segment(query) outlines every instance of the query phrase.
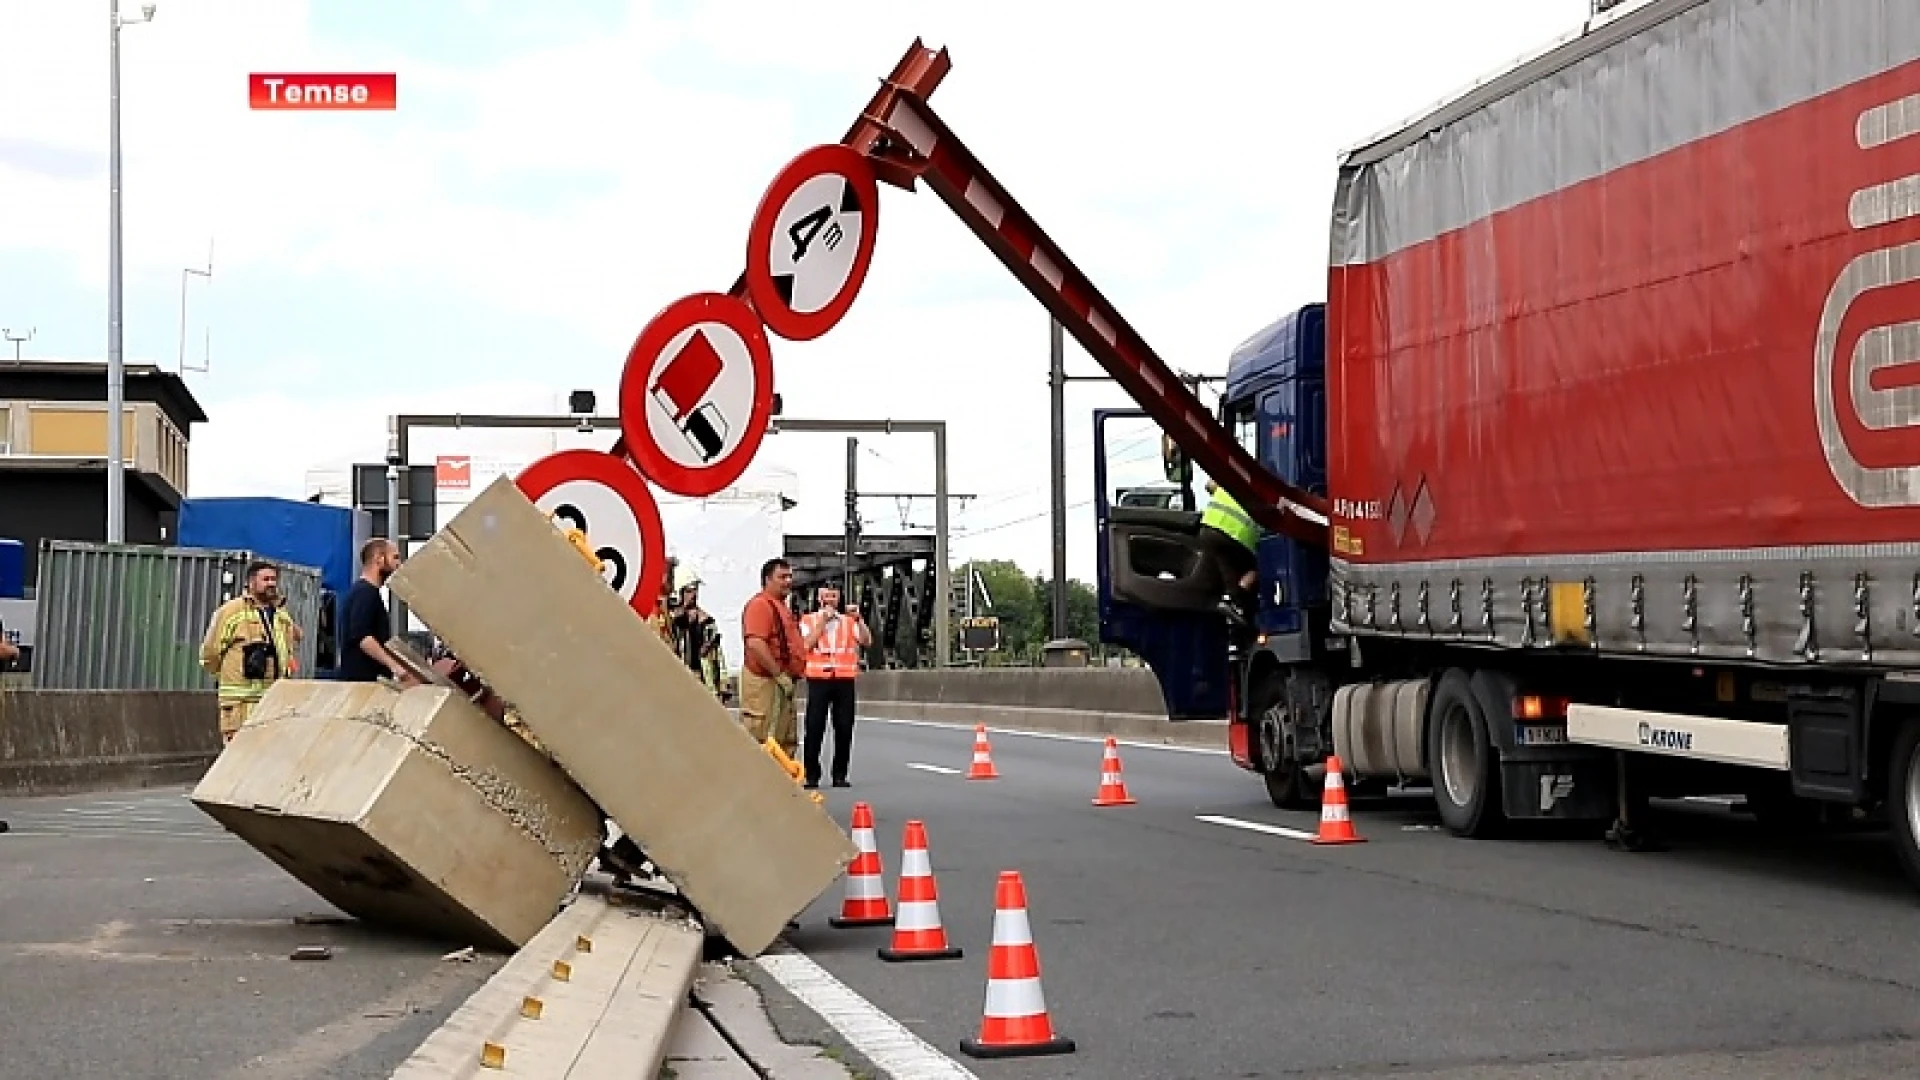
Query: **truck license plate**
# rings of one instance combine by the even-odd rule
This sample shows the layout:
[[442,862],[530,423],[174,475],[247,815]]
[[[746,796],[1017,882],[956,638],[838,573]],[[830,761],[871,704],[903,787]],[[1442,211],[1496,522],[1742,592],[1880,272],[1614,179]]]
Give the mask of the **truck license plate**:
[[1521,746],[1564,744],[1569,742],[1565,726],[1553,725],[1516,725],[1516,743]]

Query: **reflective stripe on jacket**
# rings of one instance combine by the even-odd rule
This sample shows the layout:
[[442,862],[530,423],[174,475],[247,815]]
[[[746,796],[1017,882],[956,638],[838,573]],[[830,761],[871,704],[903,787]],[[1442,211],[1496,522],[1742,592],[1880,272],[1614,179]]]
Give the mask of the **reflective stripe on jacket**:
[[702,659],[704,680],[710,688],[718,692],[724,688],[728,675],[728,669],[722,648],[718,640],[717,631],[712,631],[712,624],[708,624],[713,638],[711,651]]
[[[844,615],[826,625],[807,657],[805,677],[810,680],[852,679],[857,676],[859,669],[858,648],[852,620]],[[814,612],[804,616],[803,632],[810,633],[826,619],[826,612]]]
[[1227,535],[1249,550],[1256,550],[1261,531],[1258,525],[1245,513],[1237,502],[1224,487],[1218,487],[1213,493],[1201,519],[1201,525],[1213,528]]
[[[244,645],[266,641],[266,622],[251,599],[244,595],[225,602],[213,615],[201,652],[202,667],[218,679],[218,697],[221,702],[258,702],[274,680],[249,680],[244,677],[243,652]],[[272,615],[273,637],[280,676],[290,674],[294,663],[293,620],[283,608],[275,608]]]

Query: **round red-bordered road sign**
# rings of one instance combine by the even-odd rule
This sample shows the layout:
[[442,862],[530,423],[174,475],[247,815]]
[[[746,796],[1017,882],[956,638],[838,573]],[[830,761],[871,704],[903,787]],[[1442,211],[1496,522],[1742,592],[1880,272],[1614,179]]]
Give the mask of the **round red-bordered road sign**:
[[699,292],[665,307],[642,331],[630,351],[622,375],[618,397],[623,449],[640,473],[664,490],[690,498],[715,494],[737,480],[755,455],[771,419],[773,367],[770,346],[759,318],[744,301],[723,294]]
[[827,144],[803,151],[777,175],[756,211],[749,234],[745,276],[749,297],[767,328],[787,340],[804,341],[822,337],[845,316],[864,282],[873,254],[879,211],[879,190],[876,176],[868,157],[842,144]]
[[596,450],[575,449],[558,452],[533,463],[515,477],[515,484],[536,507],[549,515],[558,529],[579,528],[603,563],[602,575],[612,589],[644,618],[656,610],[667,569],[664,530],[659,508],[643,476],[626,459]]

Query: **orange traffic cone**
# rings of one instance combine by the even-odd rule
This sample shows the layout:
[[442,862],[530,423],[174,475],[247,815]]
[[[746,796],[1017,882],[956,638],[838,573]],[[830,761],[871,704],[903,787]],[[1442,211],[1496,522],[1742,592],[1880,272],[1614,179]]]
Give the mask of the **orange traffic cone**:
[[1092,803],[1096,807],[1132,805],[1137,801],[1129,794],[1122,773],[1122,767],[1115,738],[1107,737],[1105,744],[1100,785]]
[[1073,1053],[1076,1048],[1073,1041],[1053,1032],[1041,986],[1039,958],[1031,934],[1023,882],[1018,871],[1003,871],[998,878],[985,1010],[978,1038],[959,1041],[962,1052],[977,1058],[1002,1058]]
[[891,947],[881,947],[876,951],[882,960],[893,962],[960,958],[963,954],[961,948],[950,946],[942,924],[937,902],[937,892],[923,822],[911,820],[905,824],[901,869],[898,891],[898,910]]
[[883,867],[875,841],[872,811],[866,802],[855,802],[852,812],[851,833],[859,852],[847,871],[847,883],[841,914],[827,920],[834,928],[848,928],[890,925],[895,921],[885,893]]
[[976,725],[976,736],[971,766],[965,778],[969,780],[988,780],[998,778],[998,773],[991,759],[990,750],[985,725]]
[[1313,842],[1317,844],[1343,844],[1364,842],[1364,838],[1358,835],[1352,823],[1338,755],[1330,755],[1327,760],[1322,797],[1322,815],[1318,834]]

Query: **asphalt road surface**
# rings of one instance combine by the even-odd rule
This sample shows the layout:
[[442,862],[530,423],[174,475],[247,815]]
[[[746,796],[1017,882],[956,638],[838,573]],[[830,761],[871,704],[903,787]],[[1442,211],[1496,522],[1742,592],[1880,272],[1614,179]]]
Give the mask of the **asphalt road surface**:
[[[1880,835],[1845,833],[1793,839],[1712,808],[1672,818],[1672,851],[1654,854],[1615,853],[1593,838],[1551,833],[1513,841],[1463,841],[1438,830],[1429,802],[1357,807],[1362,844],[1320,848],[1306,842],[1318,818],[1272,810],[1259,783],[1219,755],[1122,745],[1134,807],[1092,808],[1102,757],[1099,742],[998,732],[992,740],[999,781],[966,782],[972,730],[866,721],[858,728],[852,791],[829,791],[829,807],[844,824],[854,798],[873,806],[889,896],[896,896],[903,823],[914,816],[926,822],[945,926],[964,960],[890,965],[874,956],[891,931],[827,929],[842,897],[838,886],[808,913],[792,942],[849,987],[978,1076],[1169,1080],[1308,1076],[1760,1078],[1920,1075],[1920,908]],[[1023,872],[1052,1021],[1079,1044],[1074,1056],[978,1062],[956,1051],[980,1022],[997,873]],[[1298,832],[1256,832],[1232,821]]]
[[[340,913],[190,804],[182,789],[155,790],[123,794],[0,800],[0,818],[11,825],[0,846],[0,1075],[19,1078],[197,1080],[386,1077],[444,1017],[496,970],[502,959],[483,954],[468,963],[441,959],[456,947],[325,921]],[[327,961],[292,961],[289,955],[300,945],[330,945]]]

